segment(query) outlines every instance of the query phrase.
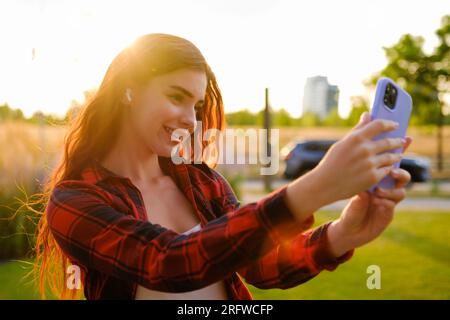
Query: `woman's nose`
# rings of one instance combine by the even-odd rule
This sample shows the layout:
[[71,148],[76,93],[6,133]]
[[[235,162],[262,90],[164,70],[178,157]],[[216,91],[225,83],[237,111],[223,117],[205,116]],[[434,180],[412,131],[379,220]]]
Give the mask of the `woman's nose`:
[[188,110],[182,115],[181,122],[181,128],[183,128],[189,130],[189,133],[193,133],[195,129],[197,120],[196,119],[196,113],[194,108]]

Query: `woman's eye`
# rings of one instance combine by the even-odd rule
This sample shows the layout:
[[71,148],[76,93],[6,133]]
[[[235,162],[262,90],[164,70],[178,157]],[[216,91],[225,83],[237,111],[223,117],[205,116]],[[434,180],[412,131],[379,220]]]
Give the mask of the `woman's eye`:
[[174,95],[173,95],[168,96],[177,102],[180,103],[183,101],[183,96],[181,95],[176,94]]

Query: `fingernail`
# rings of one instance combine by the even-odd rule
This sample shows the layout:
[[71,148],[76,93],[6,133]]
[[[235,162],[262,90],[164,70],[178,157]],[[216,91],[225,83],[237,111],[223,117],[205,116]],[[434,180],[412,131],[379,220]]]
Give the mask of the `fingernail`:
[[392,170],[393,173],[398,175],[399,173],[400,175],[400,169],[397,168]]

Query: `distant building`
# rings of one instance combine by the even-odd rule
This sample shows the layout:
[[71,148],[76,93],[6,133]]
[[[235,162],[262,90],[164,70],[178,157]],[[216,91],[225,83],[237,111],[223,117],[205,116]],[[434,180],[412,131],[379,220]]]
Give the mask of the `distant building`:
[[334,107],[338,107],[339,90],[337,86],[328,84],[327,77],[322,76],[308,77],[304,88],[303,107],[303,113],[307,112],[311,112],[317,114],[321,119],[325,118],[328,114]]

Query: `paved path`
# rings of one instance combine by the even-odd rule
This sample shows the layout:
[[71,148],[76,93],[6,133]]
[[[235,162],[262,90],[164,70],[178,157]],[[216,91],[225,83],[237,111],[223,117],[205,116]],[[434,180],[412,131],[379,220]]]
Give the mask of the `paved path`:
[[[444,211],[450,213],[450,198],[436,198],[429,197],[425,198],[407,198],[397,205],[398,210],[424,211],[428,210],[439,211]],[[243,204],[253,202],[258,200],[264,195],[263,191],[263,185],[261,181],[254,180],[250,180],[242,183],[243,198],[242,199]],[[324,207],[322,209],[333,210],[342,210],[349,200],[342,200]],[[273,187],[277,188],[289,182],[281,179],[273,181]],[[417,186],[413,186],[413,188],[427,188],[422,184],[418,184]],[[444,184],[444,188],[448,188],[450,184]]]

